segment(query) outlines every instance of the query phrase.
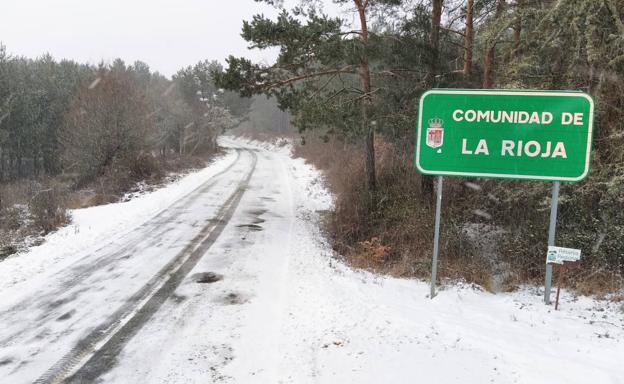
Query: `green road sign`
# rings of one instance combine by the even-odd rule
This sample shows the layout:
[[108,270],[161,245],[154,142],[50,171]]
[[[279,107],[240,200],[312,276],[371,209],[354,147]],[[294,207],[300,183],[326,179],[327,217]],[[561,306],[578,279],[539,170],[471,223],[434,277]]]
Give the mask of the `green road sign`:
[[543,180],[548,181],[579,181],[587,176],[590,166],[594,108],[593,98],[581,92],[435,89],[423,94],[421,98],[416,140],[415,163],[420,172],[431,175]]

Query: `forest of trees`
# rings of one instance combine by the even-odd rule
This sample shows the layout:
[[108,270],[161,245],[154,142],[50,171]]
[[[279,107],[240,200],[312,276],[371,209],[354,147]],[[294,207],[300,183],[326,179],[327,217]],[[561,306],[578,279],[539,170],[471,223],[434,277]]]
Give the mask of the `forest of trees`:
[[12,55],[0,44],[0,258],[15,251],[14,242],[35,232],[49,232],[66,222],[65,209],[68,205],[85,206],[84,202],[71,203],[71,193],[83,189],[94,190],[95,197],[85,204],[89,205],[113,201],[139,181],[156,181],[168,171],[174,171],[196,163],[202,156],[206,158],[217,150],[216,137],[225,130],[235,126],[247,118],[251,100],[240,98],[237,94],[216,87],[210,73],[222,70],[218,62],[204,61],[180,70],[170,79],[156,72],[152,72],[147,64],[139,61],[129,65],[118,59],[109,64],[89,65],[66,60],[58,61],[47,55],[32,59]]
[[[433,178],[417,175],[411,164],[418,99],[429,88],[490,88],[583,90],[593,96],[597,105],[592,172],[584,183],[563,185],[557,243],[584,250],[584,267],[576,271],[576,287],[593,293],[622,288],[624,269],[624,145],[624,0],[332,0],[346,11],[339,16],[327,16],[321,8],[323,1],[305,2],[293,9],[282,9],[277,20],[258,15],[243,24],[242,35],[252,48],[279,48],[279,56],[273,65],[258,64],[242,57],[229,57],[226,71],[214,74],[219,85],[245,96],[264,94],[276,97],[281,107],[291,112],[295,126],[328,144],[318,149],[301,147],[299,151],[326,168],[337,193],[336,209],[331,220],[335,248],[355,260],[403,275],[428,274],[431,238]],[[466,278],[491,287],[492,275],[503,281],[501,290],[526,281],[539,281],[543,272],[550,187],[549,183],[454,179],[445,186],[448,203],[444,209],[443,273],[449,277]],[[488,250],[473,239],[492,237],[496,250]],[[282,8],[282,1],[258,0]],[[345,167],[349,162],[359,164],[360,168]]]
[[43,176],[53,176],[63,173],[77,173],[82,181],[91,181],[109,168],[139,165],[137,158],[146,154],[166,157],[172,154],[190,154],[215,150],[215,137],[245,116],[250,103],[234,94],[217,89],[212,82],[209,72],[221,70],[217,62],[203,62],[181,70],[171,79],[150,71],[148,64],[137,62],[129,66],[119,59],[108,65],[91,66],[64,60],[58,63],[48,54],[34,60],[9,55],[4,47],[0,45],[0,182]]

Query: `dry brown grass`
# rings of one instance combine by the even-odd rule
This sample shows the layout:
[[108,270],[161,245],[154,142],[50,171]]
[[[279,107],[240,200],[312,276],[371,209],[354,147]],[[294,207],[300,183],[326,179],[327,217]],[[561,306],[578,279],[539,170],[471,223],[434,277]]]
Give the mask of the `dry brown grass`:
[[146,154],[140,155],[129,169],[109,169],[94,181],[73,192],[68,200],[68,207],[79,208],[101,205],[117,202],[125,194],[134,190],[138,182],[144,183],[148,191],[162,186],[169,174],[178,174],[185,173],[191,170],[205,167],[210,160],[220,153],[219,149],[213,151],[190,156],[171,155],[165,159]]
[[65,206],[65,200],[68,195],[66,185],[51,179],[45,178],[38,180],[29,180],[7,183],[0,185],[0,195],[2,204],[0,208],[0,260],[5,258],[23,249],[28,245],[39,243],[42,236],[69,222]]
[[33,195],[29,202],[29,209],[32,220],[32,224],[42,232],[42,234],[46,234],[70,222],[69,217],[67,214],[66,202],[68,194],[66,187],[55,183],[49,183]]
[[[597,295],[601,297],[605,297],[610,294],[616,292],[621,292],[622,288],[622,277],[618,272],[601,268],[594,270],[585,268],[577,271],[569,270],[565,277],[564,284],[567,287],[573,286],[579,293],[586,295]],[[556,283],[556,276],[557,271],[555,271],[554,278],[554,283]]]
[[[398,276],[413,276],[428,278],[430,274],[433,237],[434,208],[433,201],[423,199],[420,192],[420,176],[412,165],[412,147],[402,149],[379,138],[376,143],[376,161],[378,180],[378,205],[372,210],[365,176],[363,146],[344,143],[334,139],[327,142],[313,135],[307,135],[301,144],[295,145],[295,154],[306,159],[325,172],[327,182],[336,196],[334,211],[328,216],[327,229],[335,250],[346,258],[353,266]],[[548,211],[542,207],[547,192],[534,191],[516,204],[505,200],[505,187],[518,189],[517,184],[488,180],[465,180],[457,178],[445,178],[439,265],[440,279],[454,279],[475,283],[490,291],[512,291],[524,284],[543,285],[544,257],[547,230]],[[618,268],[605,268],[604,264],[587,262],[577,269],[569,270],[565,285],[583,294],[605,295],[623,290],[624,282]],[[467,227],[475,223],[484,226],[482,232],[468,236]],[[495,229],[502,232],[488,240],[486,235]],[[533,232],[538,235],[529,238]]]
[[[434,208],[430,201],[422,199],[420,191],[420,176],[412,166],[411,151],[401,149],[379,138],[376,143],[376,161],[379,191],[377,196],[378,206],[371,210],[370,198],[365,181],[364,156],[360,146],[348,144],[335,140],[327,142],[313,136],[307,136],[304,145],[295,146],[295,155],[305,158],[319,168],[325,170],[326,178],[336,197],[335,208],[328,220],[328,230],[333,240],[334,249],[344,256],[354,266],[399,276],[414,276],[425,277],[430,274],[433,233],[433,218]],[[443,240],[441,244],[440,273],[442,277],[466,279],[487,286],[489,268],[472,256],[472,249],[462,246],[462,236],[459,230],[450,223],[443,225]],[[450,182],[444,192],[452,196],[461,188]]]

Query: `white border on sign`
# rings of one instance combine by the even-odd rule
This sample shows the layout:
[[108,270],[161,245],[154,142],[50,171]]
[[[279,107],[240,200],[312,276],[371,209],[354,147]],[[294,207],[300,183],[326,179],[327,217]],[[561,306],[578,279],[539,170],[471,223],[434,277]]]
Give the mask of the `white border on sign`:
[[[473,90],[433,89],[425,92],[421,97],[419,104],[419,117],[417,133],[416,154],[415,160],[417,169],[424,174],[429,174],[445,176],[489,177],[496,178],[537,180],[556,181],[568,181],[572,182],[579,181],[585,178],[589,171],[592,144],[591,140],[592,136],[594,115],[594,102],[591,96],[585,93],[581,92],[549,91],[525,91]],[[489,173],[466,172],[444,171],[432,171],[424,169],[420,164],[420,155],[422,120],[423,120],[422,111],[423,103],[426,97],[432,94],[451,94],[490,95],[494,94],[503,95],[540,96],[544,97],[555,96],[582,97],[589,101],[590,105],[590,118],[588,126],[588,134],[584,172],[579,177],[566,177],[534,175],[524,175]]]

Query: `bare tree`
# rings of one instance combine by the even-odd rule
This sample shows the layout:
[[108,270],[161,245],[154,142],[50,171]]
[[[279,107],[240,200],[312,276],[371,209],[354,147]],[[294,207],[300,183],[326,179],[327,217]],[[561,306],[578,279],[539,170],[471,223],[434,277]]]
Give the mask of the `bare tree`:
[[147,115],[143,95],[137,92],[129,75],[123,71],[100,69],[97,80],[85,85],[80,89],[66,118],[63,135],[65,170],[78,173],[82,182],[88,182],[101,175],[107,170],[122,171],[129,169],[138,156],[145,148],[146,133],[151,125]]

